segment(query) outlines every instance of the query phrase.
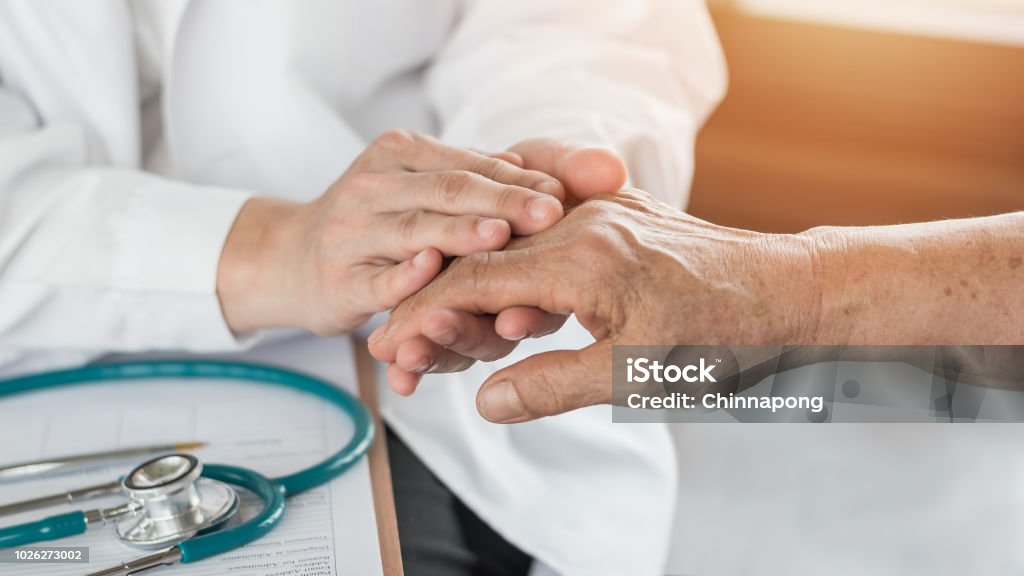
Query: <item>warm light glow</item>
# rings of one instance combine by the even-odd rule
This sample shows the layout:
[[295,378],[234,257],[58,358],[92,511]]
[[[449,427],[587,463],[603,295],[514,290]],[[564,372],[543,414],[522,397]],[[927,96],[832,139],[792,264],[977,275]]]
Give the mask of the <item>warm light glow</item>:
[[749,12],[768,17],[862,27],[908,33],[1024,46],[1024,0],[717,0],[718,4],[730,5]]

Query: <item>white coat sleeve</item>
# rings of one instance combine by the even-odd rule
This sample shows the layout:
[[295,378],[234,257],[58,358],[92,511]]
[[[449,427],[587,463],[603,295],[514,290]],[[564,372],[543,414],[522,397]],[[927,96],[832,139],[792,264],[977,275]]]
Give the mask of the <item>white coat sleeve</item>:
[[216,273],[222,245],[247,194],[241,191],[204,187],[167,180],[139,170],[116,168],[89,162],[88,130],[76,122],[39,123],[32,105],[17,92],[0,86],[0,358],[14,360],[20,356],[48,354],[86,357],[104,352],[156,349],[219,350],[238,346],[223,318],[216,294]]
[[612,147],[624,157],[629,167],[631,183],[682,209],[685,204],[693,168],[693,148],[696,132],[726,91],[725,63],[703,0],[481,0],[468,2],[451,39],[436,59],[428,77],[428,90],[442,122],[442,137],[451,143],[496,151],[530,137],[557,137]]

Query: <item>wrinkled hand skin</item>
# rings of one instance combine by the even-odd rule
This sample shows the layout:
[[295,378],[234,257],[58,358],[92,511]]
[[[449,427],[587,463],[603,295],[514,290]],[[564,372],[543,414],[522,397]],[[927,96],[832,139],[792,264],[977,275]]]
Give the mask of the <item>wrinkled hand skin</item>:
[[[425,322],[437,310],[452,310],[475,315],[492,315],[514,306],[531,306],[555,315],[574,314],[597,341],[581,351],[557,351],[541,353],[495,373],[484,383],[478,395],[478,408],[485,419],[505,423],[521,422],[611,400],[611,347],[616,344],[747,343],[773,343],[813,341],[817,328],[821,297],[815,274],[815,242],[797,235],[770,235],[718,226],[680,212],[635,189],[592,198],[573,209],[555,226],[529,237],[514,239],[504,251],[480,253],[456,259],[436,280],[394,309],[389,322],[371,337],[371,352],[382,361],[394,363],[403,344],[422,337]],[[439,370],[464,369],[465,365],[441,366]],[[507,355],[514,343],[501,351]]]

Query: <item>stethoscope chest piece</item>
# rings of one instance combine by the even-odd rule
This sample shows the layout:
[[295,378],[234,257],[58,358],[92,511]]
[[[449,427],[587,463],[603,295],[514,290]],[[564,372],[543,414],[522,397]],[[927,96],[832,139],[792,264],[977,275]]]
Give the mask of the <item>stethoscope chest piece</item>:
[[237,492],[225,483],[202,477],[202,465],[196,457],[188,454],[171,454],[152,459],[135,468],[122,481],[123,490],[138,507],[134,515],[127,516],[117,524],[117,533],[123,541],[139,548],[160,548],[177,544],[204,530],[216,527],[230,518],[237,511],[239,498]]
[[[261,538],[275,528],[284,516],[285,498],[322,485],[351,468],[368,451],[374,436],[373,419],[360,400],[333,383],[275,367],[222,361],[168,360],[95,365],[76,369],[0,379],[0,398],[34,390],[93,382],[120,380],[217,379],[256,382],[304,392],[326,401],[351,417],[355,433],[343,447],[314,465],[278,478],[268,478],[255,470],[224,464],[202,465],[197,458],[188,454],[169,454],[145,462],[119,480],[0,506],[0,515],[123,492],[129,500],[112,507],[76,510],[12,526],[0,526],[0,550],[84,534],[92,526],[105,526],[115,522],[117,535],[130,546],[158,550],[89,576],[112,576],[134,574],[164,565],[192,563],[242,547]],[[238,487],[264,503],[262,509],[251,517],[228,527],[228,521],[239,509]]]

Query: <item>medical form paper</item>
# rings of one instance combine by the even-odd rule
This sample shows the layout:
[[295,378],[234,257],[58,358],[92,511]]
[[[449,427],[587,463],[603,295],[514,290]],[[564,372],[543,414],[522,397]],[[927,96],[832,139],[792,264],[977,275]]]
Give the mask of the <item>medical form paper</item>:
[[[266,385],[209,380],[186,381],[144,381],[66,388],[0,400],[0,463],[170,441],[203,440],[210,444],[196,453],[203,461],[247,466],[273,477],[313,464],[342,446],[352,434],[348,418],[332,407],[303,394]],[[233,552],[197,563],[157,569],[152,574],[207,576],[218,574],[265,576],[382,575],[368,464],[365,459],[333,482],[289,499],[283,522],[265,538]],[[234,358],[277,365],[320,376],[356,393],[357,383],[351,344],[347,338],[324,340],[301,338],[263,347]],[[120,543],[112,526],[94,526],[84,535],[50,543],[56,546],[88,546],[89,564],[0,564],[0,575],[72,576],[101,569],[147,553]],[[16,482],[0,483],[0,504],[118,478],[139,462],[127,462],[120,465]],[[92,508],[117,502],[115,497],[0,518],[0,527],[84,507]],[[258,512],[258,500],[243,496],[242,515]]]

